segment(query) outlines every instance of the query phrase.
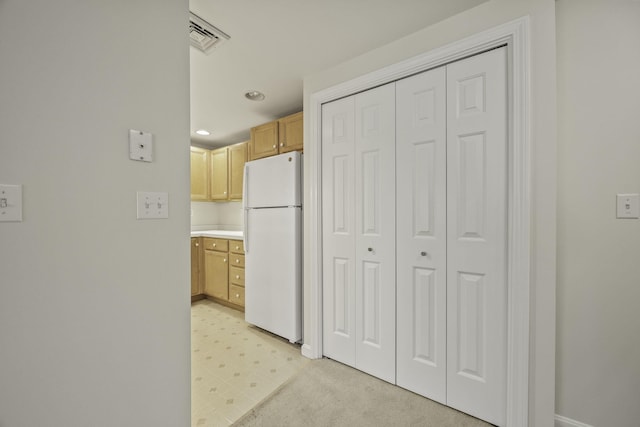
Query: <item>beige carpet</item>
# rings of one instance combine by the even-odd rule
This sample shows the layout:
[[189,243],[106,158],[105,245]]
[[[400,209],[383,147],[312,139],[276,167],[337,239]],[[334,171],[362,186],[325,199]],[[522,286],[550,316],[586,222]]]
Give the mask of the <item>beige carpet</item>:
[[486,427],[491,425],[469,416],[331,360],[323,359],[310,362],[295,376],[234,424],[235,427],[269,427],[302,426],[306,427],[345,426],[410,426],[433,427]]

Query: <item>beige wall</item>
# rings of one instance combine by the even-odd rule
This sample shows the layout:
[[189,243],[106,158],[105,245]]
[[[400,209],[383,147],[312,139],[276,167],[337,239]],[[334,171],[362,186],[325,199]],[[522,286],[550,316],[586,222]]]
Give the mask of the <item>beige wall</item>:
[[632,427],[640,424],[640,309],[640,220],[616,220],[615,193],[640,193],[640,84],[640,2],[629,0],[557,0],[558,113],[558,259],[557,414],[594,426]]
[[[556,104],[555,9],[554,0],[492,0],[477,7],[325,71],[306,78],[304,83],[305,99],[304,108],[308,109],[311,94],[370,72],[526,15],[531,17],[531,85],[532,103],[531,107],[532,175],[532,208],[531,307],[531,334],[530,425],[540,427],[553,426],[554,402],[556,239],[555,225],[556,211]],[[305,218],[305,294],[309,295],[311,265],[314,261],[309,258],[311,238],[308,209]],[[308,207],[313,189],[309,187],[308,175],[305,180],[307,184],[305,202]],[[306,121],[305,136],[309,142],[309,127]],[[309,314],[307,297],[305,301],[305,315]],[[307,154],[305,160],[307,173],[310,158]],[[310,324],[307,317],[305,324]]]
[[[188,1],[159,2],[152,0],[123,1],[1,0],[0,5],[0,183],[24,184],[24,222],[0,224],[0,427],[161,426],[188,426],[190,417],[189,288],[189,98],[188,40],[186,32]],[[135,199],[137,190],[169,192],[170,219],[137,222]],[[153,164],[128,160],[128,131],[131,127],[154,133],[155,157]]]
[[236,229],[241,230],[243,227],[243,218],[242,202],[236,201],[229,202],[191,202],[191,227],[214,226],[219,229]]

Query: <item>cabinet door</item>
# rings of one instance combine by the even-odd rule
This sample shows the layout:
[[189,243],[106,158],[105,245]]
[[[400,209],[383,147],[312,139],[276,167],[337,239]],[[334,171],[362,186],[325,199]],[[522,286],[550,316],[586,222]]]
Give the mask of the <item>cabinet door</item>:
[[228,181],[229,193],[229,200],[241,200],[243,195],[243,179],[244,165],[247,159],[248,142],[237,144],[228,147],[229,169]]
[[206,250],[204,256],[205,278],[205,286],[204,293],[207,295],[226,300],[228,300],[228,253]]
[[211,200],[228,200],[228,149],[225,147],[211,151]]
[[191,296],[197,295],[201,293],[201,247],[199,238],[191,238]]
[[249,153],[250,160],[253,160],[278,154],[278,122],[275,121],[255,127],[251,129],[251,137]]
[[279,152],[283,153],[296,150],[303,150],[303,111],[295,114],[288,116],[278,120],[279,126]]
[[209,150],[196,147],[191,147],[190,152],[191,178],[191,200],[209,200]]

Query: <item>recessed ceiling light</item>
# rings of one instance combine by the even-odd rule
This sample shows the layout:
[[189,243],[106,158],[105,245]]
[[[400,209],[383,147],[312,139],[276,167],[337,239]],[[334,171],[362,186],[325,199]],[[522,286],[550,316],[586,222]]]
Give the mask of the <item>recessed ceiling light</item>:
[[206,136],[210,135],[210,132],[204,129],[200,129],[196,131],[196,134],[204,136]]
[[265,95],[259,91],[253,90],[246,93],[245,92],[245,97],[250,100],[255,101],[261,101],[265,99]]

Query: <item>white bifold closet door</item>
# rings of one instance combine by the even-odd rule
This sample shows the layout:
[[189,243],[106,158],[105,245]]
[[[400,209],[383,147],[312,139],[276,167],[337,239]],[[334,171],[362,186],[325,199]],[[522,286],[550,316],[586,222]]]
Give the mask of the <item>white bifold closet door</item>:
[[395,265],[395,84],[391,83],[323,106],[322,115],[323,189],[323,342],[325,355],[395,384],[396,328]]
[[506,48],[500,48],[397,82],[397,154],[398,280],[397,284],[398,318],[397,384],[420,394],[498,425],[504,425],[506,402],[506,183],[507,170],[506,130]]
[[447,404],[497,425],[504,425],[506,418],[506,370],[507,282],[506,272],[507,236],[507,137],[506,47],[505,47],[447,65],[447,68],[447,257]]
[[397,183],[397,366],[397,384],[403,387],[446,405],[447,328],[447,252],[447,157],[446,70],[444,66],[397,82]]
[[500,48],[323,105],[322,112],[323,296],[323,354],[346,364],[497,425],[505,424],[506,404],[506,347],[507,291],[506,280],[507,222],[507,101],[506,48]]

